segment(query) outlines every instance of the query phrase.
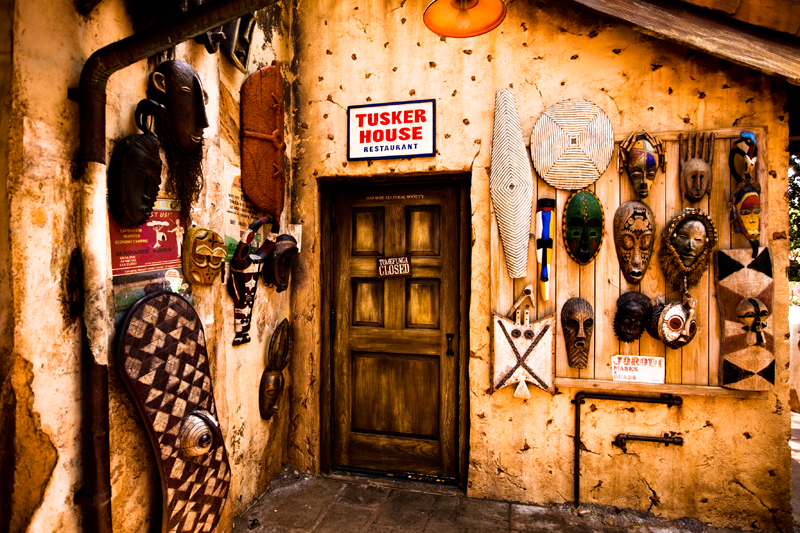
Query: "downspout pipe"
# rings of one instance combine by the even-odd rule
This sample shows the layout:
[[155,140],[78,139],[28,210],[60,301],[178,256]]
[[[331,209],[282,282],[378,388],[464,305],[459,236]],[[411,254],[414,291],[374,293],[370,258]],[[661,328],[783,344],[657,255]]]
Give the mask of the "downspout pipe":
[[579,508],[580,502],[580,467],[581,437],[581,407],[586,399],[610,400],[611,401],[634,402],[658,404],[680,407],[682,404],[682,397],[669,394],[663,394],[657,397],[647,396],[621,395],[597,392],[579,391],[571,402],[575,405],[574,456],[573,470],[574,482],[573,486],[574,494],[574,506]]
[[93,53],[83,67],[77,96],[80,106],[80,139],[79,158],[82,168],[79,241],[84,272],[84,306],[82,326],[82,362],[85,441],[84,460],[84,486],[76,500],[84,509],[84,531],[105,533],[112,531],[109,432],[108,373],[109,348],[114,332],[114,309],[111,294],[110,242],[106,209],[106,93],[108,81],[113,74],[133,64],[243,16],[272,4],[278,0],[212,0],[188,12],[148,30],[113,43]]

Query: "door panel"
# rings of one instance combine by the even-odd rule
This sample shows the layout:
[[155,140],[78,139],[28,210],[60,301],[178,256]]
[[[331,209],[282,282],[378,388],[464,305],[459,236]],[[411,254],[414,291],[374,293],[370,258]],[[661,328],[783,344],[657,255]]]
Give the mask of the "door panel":
[[[360,186],[341,189],[333,195],[333,349],[332,368],[333,378],[332,463],[337,466],[449,477],[456,477],[457,408],[457,384],[459,352],[459,188],[430,186],[398,188]],[[410,256],[411,276],[403,278],[377,278],[377,258]],[[448,355],[447,334],[452,334],[452,355]]]

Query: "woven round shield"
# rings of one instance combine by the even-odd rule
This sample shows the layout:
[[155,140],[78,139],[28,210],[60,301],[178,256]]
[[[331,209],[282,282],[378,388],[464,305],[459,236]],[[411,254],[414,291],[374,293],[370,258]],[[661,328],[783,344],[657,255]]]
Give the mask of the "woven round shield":
[[539,176],[556,189],[573,190],[584,188],[595,182],[608,167],[613,153],[614,141],[612,125],[607,115],[594,103],[581,99],[570,99],[558,103],[547,109],[537,121],[532,132],[530,145],[532,162]]

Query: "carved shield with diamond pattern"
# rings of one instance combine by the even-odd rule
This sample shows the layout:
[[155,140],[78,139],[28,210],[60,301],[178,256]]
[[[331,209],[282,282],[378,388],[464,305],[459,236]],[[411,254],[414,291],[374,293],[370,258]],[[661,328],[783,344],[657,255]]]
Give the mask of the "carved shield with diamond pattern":
[[[200,318],[190,304],[179,295],[168,292],[161,292],[141,298],[129,311],[119,332],[117,352],[117,368],[143,419],[159,466],[163,497],[162,533],[197,533],[214,531],[226,500],[230,481],[230,467],[223,440],[219,432],[204,334]],[[201,441],[202,452],[192,451],[182,439],[193,439],[198,433],[198,424],[208,423],[211,437]],[[187,431],[187,418],[192,421],[192,431]]]
[[[758,249],[758,256],[753,260],[751,248],[717,251],[715,275],[718,302],[722,328],[720,382],[723,387],[741,390],[769,390],[775,383],[775,368],[773,326],[773,295],[774,291],[773,270],[769,248],[763,247]],[[755,342],[756,335],[740,321],[738,310],[742,300],[750,300],[766,306],[766,316],[761,321],[763,329],[759,328],[758,336],[759,342]]]

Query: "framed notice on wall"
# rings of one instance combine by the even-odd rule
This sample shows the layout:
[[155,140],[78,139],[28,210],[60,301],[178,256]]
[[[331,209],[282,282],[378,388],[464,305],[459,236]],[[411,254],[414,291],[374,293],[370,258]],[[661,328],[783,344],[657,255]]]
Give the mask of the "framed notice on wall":
[[435,99],[352,106],[348,107],[348,161],[409,158],[416,157],[428,157],[436,155],[435,138],[436,129],[435,124],[436,114]]

